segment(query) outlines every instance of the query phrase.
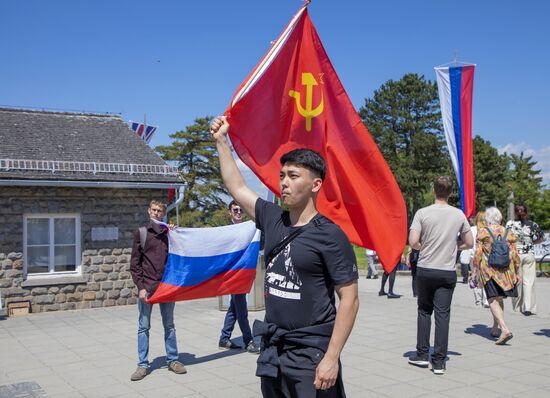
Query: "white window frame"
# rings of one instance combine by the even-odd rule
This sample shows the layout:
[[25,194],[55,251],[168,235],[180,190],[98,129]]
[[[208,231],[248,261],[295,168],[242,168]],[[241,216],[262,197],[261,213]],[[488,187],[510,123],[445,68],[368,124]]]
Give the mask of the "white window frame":
[[[23,255],[24,261],[24,278],[27,279],[42,278],[46,277],[51,278],[67,276],[78,276],[82,274],[82,270],[81,229],[81,219],[80,214],[74,213],[31,213],[27,214],[24,214],[23,227],[23,243],[24,251]],[[50,271],[42,273],[33,273],[29,274],[27,271],[28,267],[27,260],[27,219],[35,219],[38,218],[49,219],[49,268]],[[54,229],[54,224],[53,219],[68,218],[75,219],[75,256],[76,262],[74,271],[55,271],[54,264],[54,256],[53,256],[55,244]]]

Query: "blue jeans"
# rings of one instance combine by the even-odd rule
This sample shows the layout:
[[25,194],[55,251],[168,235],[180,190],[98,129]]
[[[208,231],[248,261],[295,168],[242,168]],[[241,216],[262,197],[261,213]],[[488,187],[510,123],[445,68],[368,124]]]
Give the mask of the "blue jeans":
[[[153,305],[145,303],[143,300],[138,300],[138,309],[139,313],[138,328],[138,354],[139,358],[138,367],[149,368],[148,354],[149,352],[149,335],[151,315]],[[176,337],[176,332],[174,322],[174,311],[175,303],[159,303],[164,330],[164,338],[168,364],[178,359],[178,353]]]
[[248,311],[247,307],[246,294],[239,294],[235,295],[231,295],[230,305],[226,314],[223,327],[220,338],[220,343],[229,340],[235,325],[236,321],[238,321],[239,327],[243,334],[243,341],[246,346],[253,339],[248,320]]

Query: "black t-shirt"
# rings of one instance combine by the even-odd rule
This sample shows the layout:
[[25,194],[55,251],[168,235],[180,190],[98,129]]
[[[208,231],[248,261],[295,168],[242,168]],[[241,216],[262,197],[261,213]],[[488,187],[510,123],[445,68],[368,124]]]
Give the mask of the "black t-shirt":
[[[289,243],[266,267],[265,283],[266,295],[266,321],[288,330],[292,330],[304,327],[333,321],[336,316],[334,286],[350,282],[358,279],[356,259],[353,249],[347,237],[340,227],[319,214],[316,219],[323,219],[320,225],[308,225],[306,229]],[[265,233],[265,255],[267,256],[273,248],[295,229],[304,227],[291,227],[289,214],[280,207],[262,199],[258,199],[255,208],[256,227]]]

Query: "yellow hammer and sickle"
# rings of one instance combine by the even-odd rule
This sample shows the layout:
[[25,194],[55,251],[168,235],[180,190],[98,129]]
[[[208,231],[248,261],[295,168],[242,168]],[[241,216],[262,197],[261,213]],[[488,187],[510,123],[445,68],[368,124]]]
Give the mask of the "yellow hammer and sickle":
[[313,117],[317,117],[323,112],[324,106],[324,98],[321,90],[321,100],[319,105],[315,108],[313,108],[313,86],[317,86],[318,84],[312,73],[308,72],[304,72],[302,75],[302,85],[306,85],[306,105],[303,109],[300,99],[301,97],[300,92],[292,90],[289,91],[289,96],[294,97],[298,111],[301,116],[305,117],[306,121],[306,131],[309,132],[311,131],[311,121]]

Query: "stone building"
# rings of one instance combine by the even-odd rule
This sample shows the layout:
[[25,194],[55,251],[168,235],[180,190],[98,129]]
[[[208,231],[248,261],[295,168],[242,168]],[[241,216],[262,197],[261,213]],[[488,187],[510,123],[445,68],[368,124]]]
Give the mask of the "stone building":
[[137,292],[129,271],[129,264],[133,234],[136,228],[148,221],[147,208],[151,199],[167,200],[169,190],[181,187],[176,168],[169,166],[131,130],[118,115],[40,111],[35,110],[0,108],[0,295],[4,307],[13,302],[29,303],[32,312],[78,309],[129,304],[135,303]]

